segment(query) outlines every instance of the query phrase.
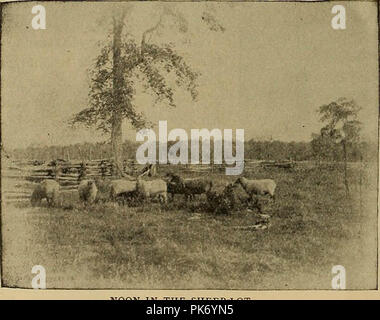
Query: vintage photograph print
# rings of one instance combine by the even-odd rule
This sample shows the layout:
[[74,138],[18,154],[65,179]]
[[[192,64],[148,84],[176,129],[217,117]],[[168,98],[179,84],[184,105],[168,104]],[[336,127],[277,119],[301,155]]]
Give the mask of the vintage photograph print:
[[377,2],[60,2],[9,2],[1,6],[1,287],[40,289],[325,290],[377,290],[378,264],[378,132],[379,86]]

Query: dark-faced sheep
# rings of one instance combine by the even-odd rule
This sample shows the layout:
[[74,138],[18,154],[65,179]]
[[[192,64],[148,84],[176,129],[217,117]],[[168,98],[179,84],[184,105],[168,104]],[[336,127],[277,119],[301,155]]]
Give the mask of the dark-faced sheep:
[[206,179],[202,178],[198,178],[184,179],[177,175],[169,174],[167,175],[168,183],[168,193],[170,193],[173,198],[175,194],[184,194],[187,199],[192,199],[195,195],[207,193],[211,191],[213,185],[211,180]]
[[172,199],[173,199],[175,194],[185,194],[185,188],[183,180],[178,176],[169,174],[166,176],[167,182],[167,190],[168,194],[170,194]]
[[276,184],[274,180],[270,179],[250,180],[243,177],[239,177],[235,182],[235,184],[240,184],[247,193],[249,196],[258,195],[270,195],[272,199],[275,199],[275,194]]
[[40,205],[42,200],[42,199],[46,199],[49,206],[50,206],[54,205],[58,195],[60,189],[60,185],[56,181],[52,180],[45,180],[38,184],[35,188],[31,196],[31,202],[32,206]]
[[98,190],[96,186],[95,181],[91,180],[82,180],[78,187],[79,199],[85,202],[92,203],[96,200]]
[[226,185],[222,192],[211,191],[206,193],[209,207],[209,210],[217,214],[231,214],[245,209],[249,207],[251,198],[239,184],[231,184]]

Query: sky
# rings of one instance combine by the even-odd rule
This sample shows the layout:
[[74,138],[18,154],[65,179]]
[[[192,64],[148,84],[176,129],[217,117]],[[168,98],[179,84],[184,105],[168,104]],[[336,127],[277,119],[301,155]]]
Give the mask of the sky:
[[[177,108],[173,109],[163,105],[153,105],[151,96],[139,92],[134,102],[150,121],[157,124],[159,120],[167,120],[169,128],[198,129],[245,129],[245,139],[274,139],[286,141],[309,141],[313,132],[317,133],[321,126],[316,108],[341,97],[354,98],[362,108],[360,119],[363,124],[363,137],[376,142],[378,119],[378,71],[376,3],[366,2],[338,2],[346,8],[346,30],[334,30],[331,25],[333,3],[170,3],[146,2],[119,4],[93,2],[73,3],[43,3],[46,9],[46,30],[35,30],[31,27],[33,2],[8,4],[3,11],[1,78],[1,111],[2,141],[5,148],[26,147],[32,145],[66,145],[81,142],[103,141],[108,138],[93,130],[69,128],[67,121],[77,112],[88,106],[89,77],[88,72],[101,48],[100,42],[105,40],[110,30],[113,11],[127,8],[126,29],[138,42],[143,31],[153,26],[158,20],[161,10],[166,6],[181,13],[188,22],[190,31],[182,35],[167,20],[167,27],[151,37],[150,41],[157,44],[171,42],[192,68],[200,73],[198,99],[194,102],[187,93],[179,89],[176,94]],[[224,28],[225,32],[212,32],[202,23],[201,16],[205,10],[212,11]],[[136,132],[126,121],[123,125],[124,139],[135,140]]]

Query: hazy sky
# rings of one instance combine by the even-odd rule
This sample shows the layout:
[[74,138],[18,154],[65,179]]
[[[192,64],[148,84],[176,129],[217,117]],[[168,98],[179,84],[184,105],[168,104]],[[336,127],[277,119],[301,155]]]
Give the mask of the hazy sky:
[[[333,3],[196,3],[168,3],[189,21],[189,32],[182,36],[170,26],[150,40],[156,43],[171,41],[194,69],[201,73],[198,102],[192,102],[188,94],[178,91],[177,109],[169,109],[164,106],[152,106],[151,97],[139,95],[135,101],[151,121],[167,120],[169,128],[233,128],[245,129],[245,138],[270,138],[291,141],[310,140],[311,132],[318,132],[320,125],[315,109],[342,96],[355,99],[362,107],[361,120],[364,124],[363,134],[376,140],[377,134],[378,100],[378,80],[376,3],[354,3],[338,2],[346,7],[347,30],[332,30],[331,24]],[[92,130],[72,130],[65,123],[75,113],[87,106],[88,84],[87,70],[92,64],[99,51],[98,41],[105,40],[111,26],[110,20],[114,3],[67,3],[44,3],[47,16],[47,30],[34,30],[31,26],[33,3],[7,5],[3,13],[2,58],[2,139],[6,148],[23,147],[32,144],[66,144],[105,139]],[[161,4],[156,2],[125,4],[129,9],[126,24],[129,32],[139,39],[142,31],[156,23]],[[226,31],[220,34],[206,29],[200,18],[207,5],[207,10],[213,10]],[[125,123],[125,138],[135,140],[135,132]]]

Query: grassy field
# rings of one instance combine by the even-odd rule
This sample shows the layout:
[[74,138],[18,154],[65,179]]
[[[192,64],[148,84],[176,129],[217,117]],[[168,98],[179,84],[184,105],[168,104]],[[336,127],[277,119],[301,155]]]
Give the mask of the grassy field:
[[[276,202],[269,201],[263,205],[264,213],[270,216],[270,226],[264,230],[243,229],[262,220],[255,211],[234,212],[229,215],[217,215],[199,210],[203,199],[187,205],[180,196],[163,208],[156,202],[138,207],[128,207],[110,203],[87,206],[77,203],[71,209],[57,208],[32,208],[27,202],[9,205],[3,204],[2,217],[3,252],[3,285],[15,287],[31,287],[32,265],[43,265],[47,272],[47,288],[54,288],[214,289],[331,289],[332,265],[344,265],[347,275],[347,289],[374,289],[377,285],[377,248],[376,175],[366,176],[364,172],[360,181],[358,169],[350,169],[351,199],[346,199],[342,171],[335,168],[298,168],[293,171],[259,169],[246,177],[275,179],[278,185]],[[215,181],[219,190],[227,183],[237,178],[212,173],[211,178]]]

